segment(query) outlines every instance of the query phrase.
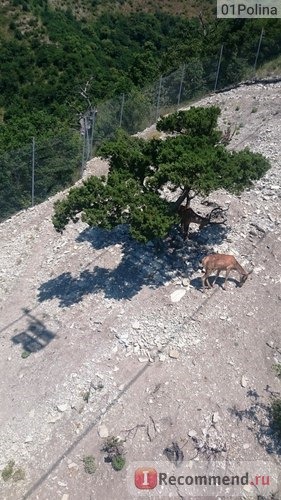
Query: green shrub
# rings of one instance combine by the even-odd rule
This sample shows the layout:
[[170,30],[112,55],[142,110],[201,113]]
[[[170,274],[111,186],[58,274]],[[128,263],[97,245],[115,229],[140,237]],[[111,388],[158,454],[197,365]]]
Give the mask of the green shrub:
[[277,363],[273,365],[273,367],[276,373],[276,376],[279,378],[281,378],[281,363]]
[[93,474],[96,470],[96,466],[95,459],[91,454],[90,456],[86,456],[83,458],[84,468],[85,472],[89,474]]
[[1,474],[3,479],[5,482],[9,480],[12,476],[13,475],[13,471],[15,463],[15,461],[14,460],[10,460],[4,469],[3,469]]
[[125,464],[124,450],[123,445],[123,441],[118,438],[118,437],[111,436],[106,439],[106,440],[102,448],[102,451],[106,452],[107,456],[106,461],[111,463],[112,466],[114,470],[118,471],[122,470]]
[[122,470],[125,464],[125,458],[123,456],[119,455],[114,457],[113,456],[112,462],[112,466],[114,470],[118,471]]

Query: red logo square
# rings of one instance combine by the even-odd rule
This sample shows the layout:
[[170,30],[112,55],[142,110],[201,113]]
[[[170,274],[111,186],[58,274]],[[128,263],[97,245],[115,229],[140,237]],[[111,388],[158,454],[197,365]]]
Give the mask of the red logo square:
[[154,489],[157,485],[157,471],[153,468],[145,467],[140,468],[136,469],[135,474],[135,486],[139,489]]

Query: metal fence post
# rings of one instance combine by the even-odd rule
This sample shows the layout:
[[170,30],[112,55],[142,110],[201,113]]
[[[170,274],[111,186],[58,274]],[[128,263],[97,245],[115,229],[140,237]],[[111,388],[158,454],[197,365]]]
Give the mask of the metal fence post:
[[162,82],[162,75],[160,76],[159,85],[158,94],[157,98],[156,115],[156,121],[155,119],[156,123],[159,115],[160,101],[161,92]]
[[123,126],[122,125],[123,115],[124,105],[125,99],[125,95],[123,92],[122,97],[121,105],[120,114],[119,127]]
[[96,108],[92,109],[91,108],[90,115],[90,137],[89,152],[89,156],[88,160],[90,160],[92,157],[93,141],[94,133],[95,121],[97,112]]
[[222,44],[220,52],[220,55],[217,69],[216,78],[215,82],[214,91],[216,91],[217,87],[218,80],[220,69],[221,62],[223,50],[223,44]]
[[31,202],[32,208],[34,205],[34,189],[35,171],[35,139],[33,136],[32,141],[32,187],[31,198]]
[[254,67],[254,77],[256,74],[256,68],[259,54],[262,40],[264,33],[264,29],[263,27],[260,35],[258,47],[255,60]]
[[185,64],[183,64],[182,68],[182,72],[180,84],[178,96],[177,107],[179,107],[181,98],[182,90],[183,83],[185,74]]
[[82,178],[85,164],[86,144],[86,120],[84,115],[82,118],[83,123],[82,125],[84,133],[83,143],[82,154],[81,172],[81,176]]

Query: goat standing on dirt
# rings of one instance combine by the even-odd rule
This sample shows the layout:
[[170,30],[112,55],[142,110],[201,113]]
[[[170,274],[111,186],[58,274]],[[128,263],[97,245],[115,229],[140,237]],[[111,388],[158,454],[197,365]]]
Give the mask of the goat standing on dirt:
[[[226,271],[225,279],[223,289],[226,289],[226,282],[230,272],[235,269],[239,273],[240,277],[240,287],[244,284],[248,277],[252,272],[252,270],[247,273],[235,258],[235,257],[231,255],[219,254],[211,254],[203,258],[202,265],[205,270],[205,274],[202,278],[203,292],[205,289],[207,284],[208,288],[211,288],[215,283],[221,271]],[[216,271],[215,279],[212,285],[210,285],[208,277],[215,271]]]

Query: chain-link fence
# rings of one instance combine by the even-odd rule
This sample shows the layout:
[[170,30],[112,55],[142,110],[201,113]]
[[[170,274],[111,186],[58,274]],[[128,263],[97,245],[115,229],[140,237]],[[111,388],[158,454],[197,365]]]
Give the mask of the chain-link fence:
[[97,146],[106,139],[112,138],[118,128],[122,128],[129,133],[133,134],[143,130],[156,122],[160,116],[176,110],[211,92],[218,91],[228,85],[233,85],[246,78],[253,77],[255,72],[262,35],[257,42],[257,49],[248,60],[230,57],[228,51],[222,46],[217,58],[213,60],[205,59],[191,58],[177,70],[166,76],[161,76],[155,83],[140,91],[135,90],[129,94],[123,94],[115,98],[99,104],[95,108],[88,109],[81,120],[81,131],[70,131],[59,137],[42,140],[32,139],[30,144],[16,151],[5,152],[0,159],[0,220],[3,220],[20,210],[41,202],[62,189],[71,185],[82,175],[86,162],[94,156]]
[[[249,62],[242,58],[230,59],[227,51],[223,49],[223,44],[216,60],[192,58],[178,69],[165,77],[161,76],[155,83],[140,91],[135,91],[127,95],[123,94],[115,98],[98,105],[96,110],[95,127],[92,137],[94,146],[98,145],[105,139],[113,137],[117,128],[121,127],[129,133],[133,134],[145,129],[157,121],[160,116],[176,110],[214,91],[219,91],[227,86],[234,85],[243,79],[252,78],[255,70],[254,63],[257,54],[253,54]],[[93,151],[93,147],[87,149]]]
[[81,176],[81,166],[83,141],[79,133],[71,131],[55,138],[40,140],[33,139],[30,144],[22,148],[2,154],[0,158],[0,220],[2,221],[18,211],[30,207],[43,201],[63,188],[72,184]]

